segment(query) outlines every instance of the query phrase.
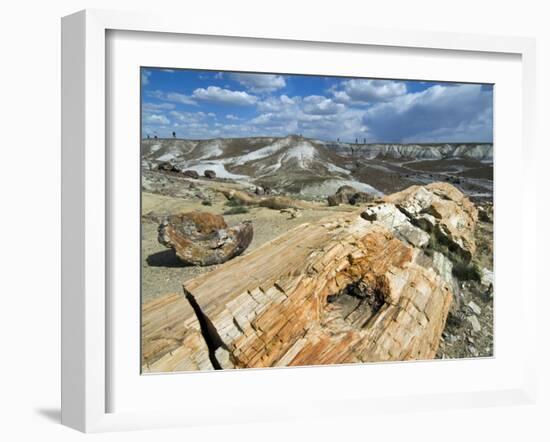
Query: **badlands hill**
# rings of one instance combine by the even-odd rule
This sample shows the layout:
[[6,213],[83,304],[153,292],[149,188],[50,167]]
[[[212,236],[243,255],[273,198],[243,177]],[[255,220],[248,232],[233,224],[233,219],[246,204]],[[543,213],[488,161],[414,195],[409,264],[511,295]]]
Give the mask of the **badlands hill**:
[[493,153],[492,144],[366,144],[332,143],[292,135],[285,137],[259,137],[200,140],[166,139],[147,139],[142,141],[142,165],[145,170],[155,170],[159,164],[167,162],[182,170],[193,170],[203,175],[205,170],[213,170],[218,178],[228,179],[245,184],[266,186],[285,192],[313,196],[324,196],[334,193],[340,186],[351,185],[358,190],[378,195],[399,190],[413,184],[424,184],[435,181],[451,181],[469,195],[489,195],[492,191],[492,165]]
[[328,148],[342,156],[372,159],[377,158],[381,159],[422,160],[463,159],[471,159],[486,162],[493,162],[493,145],[489,143],[455,143],[433,144],[361,144],[339,143],[325,143]]

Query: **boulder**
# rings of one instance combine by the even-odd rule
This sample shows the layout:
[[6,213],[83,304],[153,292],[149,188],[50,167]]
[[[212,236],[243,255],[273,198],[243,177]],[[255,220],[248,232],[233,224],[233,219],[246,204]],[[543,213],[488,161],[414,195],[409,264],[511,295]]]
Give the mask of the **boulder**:
[[204,172],[204,176],[209,179],[212,179],[216,178],[216,173],[212,170],[205,170]]
[[327,197],[327,201],[330,206],[337,206],[341,204],[349,204],[354,205],[362,203],[372,202],[375,198],[373,196],[365,192],[359,192],[351,186],[345,185],[339,188],[336,193]]
[[339,188],[334,194],[327,197],[327,201],[329,206],[337,206],[341,204],[350,204],[350,199],[353,195],[357,193],[357,190],[351,186],[345,185]]
[[199,175],[197,171],[193,170],[186,170],[182,172],[183,175],[189,178],[195,179],[199,179],[200,176]]
[[285,214],[289,214],[289,218],[287,219],[291,219],[300,218],[302,215],[299,210],[298,210],[294,208],[286,208],[284,209],[280,209],[280,213]]
[[177,170],[176,169],[175,166],[168,162],[163,162],[159,164],[158,163],[157,170],[164,171],[172,172]]
[[174,250],[176,255],[186,265],[205,266],[223,263],[240,254],[250,245],[253,237],[253,228],[250,220],[228,228],[223,216],[200,212],[189,212],[167,217],[160,225],[158,231],[158,239],[160,243]]

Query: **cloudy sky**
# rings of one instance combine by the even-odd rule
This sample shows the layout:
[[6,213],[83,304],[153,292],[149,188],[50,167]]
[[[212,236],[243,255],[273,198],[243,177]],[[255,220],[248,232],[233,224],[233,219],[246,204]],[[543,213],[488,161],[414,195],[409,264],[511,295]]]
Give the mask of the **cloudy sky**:
[[280,136],[295,134],[325,140],[384,142],[406,143],[411,142],[493,142],[493,87],[487,85],[412,81],[386,80],[294,75],[255,74],[172,69],[142,68],[141,74],[142,92],[142,136],[171,137],[174,131],[178,138],[201,139],[221,137]]

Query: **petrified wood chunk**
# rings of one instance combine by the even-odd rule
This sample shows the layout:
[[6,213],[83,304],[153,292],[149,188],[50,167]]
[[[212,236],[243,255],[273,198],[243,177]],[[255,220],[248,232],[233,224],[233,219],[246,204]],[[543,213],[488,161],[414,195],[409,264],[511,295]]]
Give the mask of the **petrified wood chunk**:
[[450,184],[441,182],[437,182],[422,186],[412,186],[400,192],[387,196],[384,200],[393,204],[408,217],[411,222],[425,230],[433,233],[448,245],[452,252],[456,253],[468,260],[472,257],[476,249],[474,234],[474,228],[478,218],[478,212],[474,204],[456,188]]
[[204,176],[207,178],[212,179],[216,178],[216,174],[215,171],[211,170],[205,170],[204,172]]
[[[194,329],[200,328],[213,368],[232,368],[286,366],[420,359],[430,359],[435,356],[453,297],[452,265],[446,257],[438,252],[428,256],[422,249],[425,238],[420,227],[412,225],[411,220],[391,203],[381,203],[381,208],[362,218],[359,212],[329,218],[319,222],[301,225],[244,256],[232,260],[212,271],[184,283],[182,300],[187,299],[191,309],[178,312],[178,323],[195,324]],[[170,352],[180,355],[192,353],[189,342],[180,339],[178,348],[168,350],[166,346],[153,348],[153,340],[143,340],[148,360],[147,370],[157,372],[174,370]],[[467,202],[450,195],[448,201],[455,201],[457,207],[444,213],[455,218],[470,216]],[[443,215],[438,222],[445,224],[451,222]],[[173,315],[167,315],[165,321],[172,321]],[[179,355],[178,368],[184,364]],[[436,190],[442,196],[445,188]]]
[[253,237],[253,228],[250,220],[231,227],[227,226],[222,216],[200,212],[190,212],[168,217],[160,224],[158,238],[160,243],[174,250],[179,259],[185,264],[192,265],[204,266],[222,263],[242,253],[249,245]]

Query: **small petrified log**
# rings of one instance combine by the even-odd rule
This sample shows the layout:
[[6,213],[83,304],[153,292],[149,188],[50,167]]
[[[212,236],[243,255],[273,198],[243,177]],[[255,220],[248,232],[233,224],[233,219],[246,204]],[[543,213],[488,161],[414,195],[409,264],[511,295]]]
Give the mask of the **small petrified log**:
[[216,178],[216,174],[215,171],[211,170],[205,170],[204,172],[204,176],[209,179],[213,179]]
[[232,189],[220,189],[220,191],[228,200],[233,202],[239,205],[243,205],[247,206],[256,205],[259,203],[259,199],[254,195],[252,195],[246,192]]
[[270,196],[260,200],[259,206],[275,210],[292,209],[305,209],[318,207],[316,205],[308,202],[284,196]]
[[159,242],[167,247],[172,248],[178,257],[184,264],[202,266],[220,264],[242,253],[249,245],[253,237],[253,229],[251,221],[246,221],[232,227],[228,227],[222,216],[200,212],[191,212],[167,217],[160,225],[158,237]]

